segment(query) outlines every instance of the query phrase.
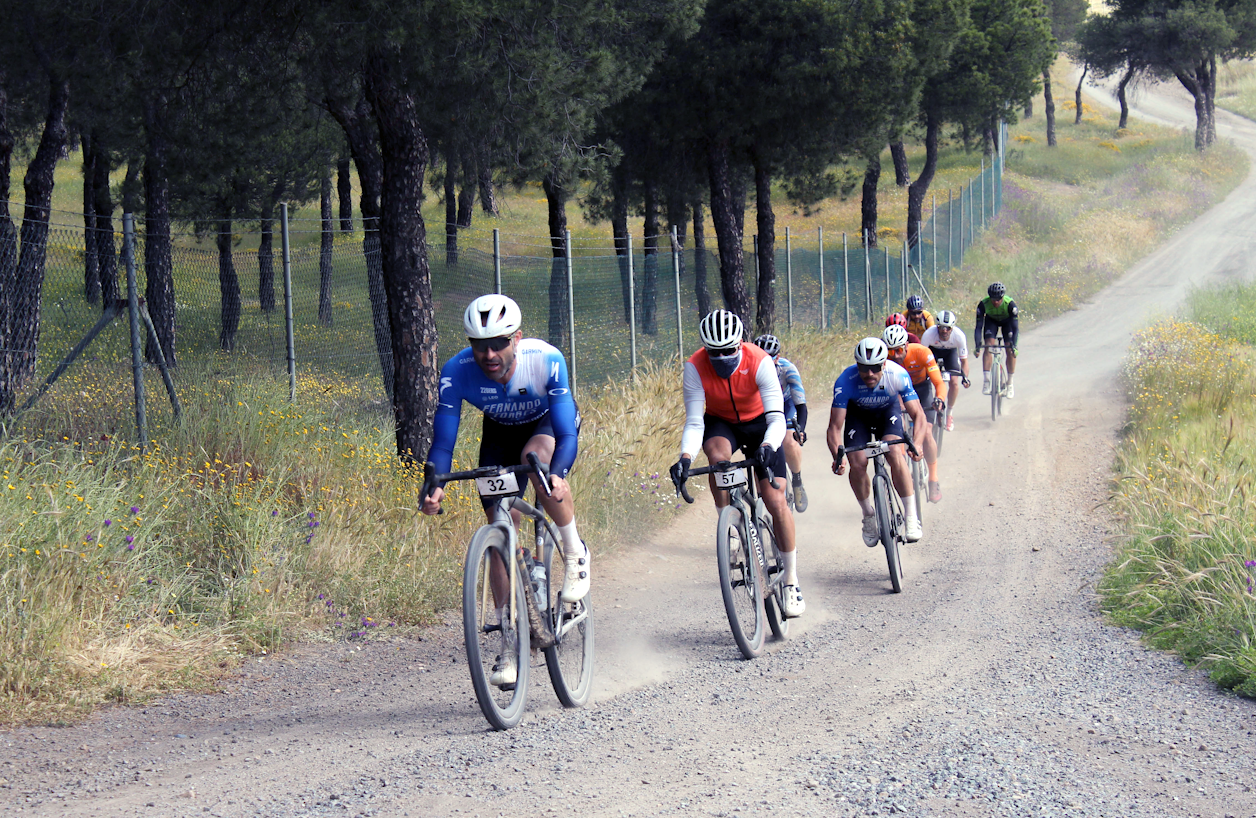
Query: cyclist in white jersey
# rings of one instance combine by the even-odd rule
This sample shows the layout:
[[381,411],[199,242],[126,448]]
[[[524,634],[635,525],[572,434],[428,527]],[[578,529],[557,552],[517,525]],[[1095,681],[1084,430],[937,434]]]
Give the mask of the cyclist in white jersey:
[[936,324],[925,331],[921,339],[922,344],[929,347],[943,372],[949,379],[947,405],[950,409],[947,415],[946,431],[952,431],[954,426],[953,411],[958,396],[961,383],[964,388],[970,388],[968,354],[966,336],[957,325],[957,316],[951,310],[944,310],[938,315]]

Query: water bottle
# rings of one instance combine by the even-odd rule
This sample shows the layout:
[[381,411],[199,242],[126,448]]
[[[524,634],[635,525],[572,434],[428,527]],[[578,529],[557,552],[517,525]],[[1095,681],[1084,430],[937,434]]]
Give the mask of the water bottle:
[[534,593],[537,600],[538,607],[544,610],[546,606],[545,598],[547,591],[545,566],[540,560],[533,560],[530,575]]

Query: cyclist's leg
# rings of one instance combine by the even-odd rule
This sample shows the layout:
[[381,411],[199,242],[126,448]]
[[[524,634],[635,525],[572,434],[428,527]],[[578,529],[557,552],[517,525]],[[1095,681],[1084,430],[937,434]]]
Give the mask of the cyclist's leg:
[[998,336],[999,326],[987,320],[982,341],[984,347],[982,363],[983,371],[983,394],[989,395],[991,379],[990,375],[993,359],[992,345],[1000,343]]
[[[570,495],[565,499],[550,496],[540,488],[538,477],[531,475],[538,501],[554,523],[558,533],[566,570],[561,594],[563,601],[574,602],[584,597],[588,590],[591,571],[591,555],[579,534],[575,519],[574,500]],[[528,453],[535,453],[542,462],[551,462],[556,443],[552,427],[547,414],[537,425],[532,436],[524,447],[519,459],[521,463],[526,462]]]
[[931,347],[939,366],[948,377],[948,392],[946,399],[948,410],[953,409],[957,400],[961,386],[961,378],[965,377],[959,358],[959,350],[955,348],[935,348]]
[[1008,348],[1006,355],[1007,366],[1009,378],[1009,383],[1016,368],[1016,354],[1018,339],[1018,319],[1014,317],[1009,319],[1008,324],[1004,329],[1004,338]]
[[[774,461],[771,465],[778,487],[774,489],[766,479],[766,474],[756,467],[756,474],[759,478],[759,489],[765,505],[773,517],[773,527],[779,549],[783,553],[792,553],[795,549],[795,528],[793,518],[787,502],[784,481],[786,461],[783,450],[778,450]],[[796,582],[787,582],[787,584],[796,584]]]
[[[704,430],[703,450],[709,463],[713,464],[732,460],[733,449],[736,444],[736,437],[730,424],[709,414],[704,416],[705,432]],[[714,473],[708,477],[716,509],[729,505],[728,492],[717,487]]]
[[[924,441],[924,455],[928,471],[928,482],[935,485],[940,482],[938,474],[938,453],[936,441],[931,428],[926,430]],[[927,377],[922,384],[916,387],[917,394],[927,422],[930,426],[938,421],[938,413],[932,406],[935,395],[932,381]]]
[[[477,466],[512,465],[521,462],[522,452],[535,428],[535,424],[525,424],[510,426],[498,423],[488,417],[484,418]],[[509,596],[509,576],[503,563],[498,559],[492,559],[490,570],[490,583],[496,607],[500,610]],[[497,498],[488,499],[480,498],[489,521],[493,522]],[[516,529],[520,523],[521,515],[512,509],[511,514]],[[527,484],[523,482],[519,493],[520,497]]]
[[[848,453],[849,468],[848,480],[865,518],[873,516],[875,512],[871,497],[871,480],[868,470],[868,456],[862,451]],[[853,447],[865,445],[873,438],[875,416],[866,410],[852,403],[848,407],[845,427],[843,431],[843,441]]]

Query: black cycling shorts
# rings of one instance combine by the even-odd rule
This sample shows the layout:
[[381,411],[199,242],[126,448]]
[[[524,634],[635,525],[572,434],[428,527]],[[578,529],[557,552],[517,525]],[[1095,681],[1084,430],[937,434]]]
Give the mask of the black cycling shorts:
[[[534,436],[540,435],[555,436],[550,413],[548,412],[540,418],[528,423],[513,425],[502,424],[487,416],[483,417],[483,426],[477,466],[500,465],[517,465],[523,463],[523,449]],[[517,496],[522,496],[529,482],[521,476],[519,481],[520,489]],[[498,498],[481,498],[485,509],[489,508],[496,503]],[[577,411],[576,429],[579,435],[580,419]]]
[[[912,385],[918,396],[921,407],[924,412],[926,419],[929,423],[937,423],[937,413],[933,406],[934,400],[936,396],[932,380],[926,377],[922,383]],[[906,411],[904,406],[904,415],[906,415]]]
[[954,347],[949,348],[933,347],[929,347],[934,356],[941,370],[948,373],[962,375],[962,371],[958,348]]
[[1013,351],[1017,349],[1018,326],[1018,319],[1014,317],[1009,317],[1002,322],[998,322],[986,317],[983,327],[983,344],[987,346],[997,343],[997,337],[1001,329],[1004,345]]
[[[740,449],[746,457],[753,458],[762,444],[768,425],[766,414],[744,423],[732,423],[709,414],[704,414],[704,431],[703,442],[716,437],[721,437],[729,441],[734,450]],[[767,464],[776,478],[784,478],[787,467],[783,445],[776,449],[775,454],[771,462]],[[756,477],[760,480],[767,480],[767,474],[761,465],[755,465]]]
[[848,405],[842,444],[847,447],[859,447],[871,442],[873,435],[879,439],[906,437],[902,411],[898,403],[881,408],[866,408],[853,403]]

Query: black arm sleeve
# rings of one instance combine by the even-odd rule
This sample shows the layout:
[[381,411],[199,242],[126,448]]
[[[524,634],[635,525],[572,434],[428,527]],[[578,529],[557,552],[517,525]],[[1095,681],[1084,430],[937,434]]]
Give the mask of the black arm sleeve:
[[805,431],[805,427],[807,422],[808,414],[807,404],[804,403],[796,405],[796,418],[795,425],[799,431]]
[[984,300],[978,303],[976,310],[976,314],[973,338],[973,343],[977,348],[983,345],[983,337],[982,333],[984,328],[985,319]]

